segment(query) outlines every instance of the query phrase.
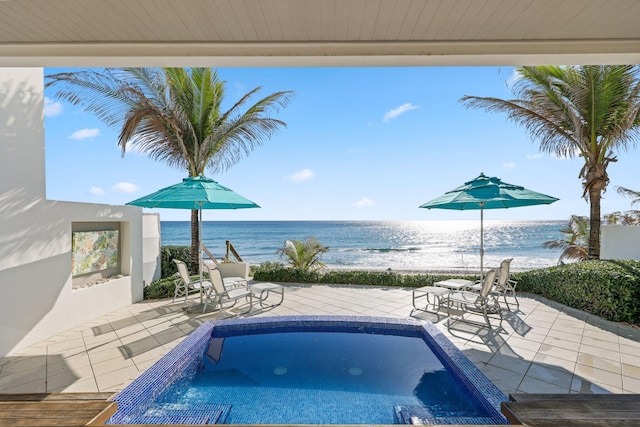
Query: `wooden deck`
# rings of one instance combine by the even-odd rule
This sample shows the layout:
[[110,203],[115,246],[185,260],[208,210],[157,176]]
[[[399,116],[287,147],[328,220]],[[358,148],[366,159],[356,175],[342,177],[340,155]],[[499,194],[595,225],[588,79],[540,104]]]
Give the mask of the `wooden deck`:
[[34,394],[0,394],[0,426],[31,426],[35,427],[44,426],[93,426],[102,425],[116,412],[117,403],[108,400],[114,393],[38,393]]
[[512,424],[522,424],[533,427],[617,427],[636,426],[640,425],[640,395],[634,394],[513,394],[509,396],[512,401],[502,403],[502,412]]

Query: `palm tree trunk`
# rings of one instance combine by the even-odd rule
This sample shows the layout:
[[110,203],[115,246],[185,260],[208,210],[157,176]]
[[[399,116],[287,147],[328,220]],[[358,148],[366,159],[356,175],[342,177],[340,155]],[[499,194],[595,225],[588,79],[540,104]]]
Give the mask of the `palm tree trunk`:
[[198,210],[192,210],[191,213],[191,262],[189,263],[191,274],[197,274],[198,270],[199,256],[199,251],[200,249],[199,244],[200,240],[199,231],[199,223]]
[[588,252],[588,259],[600,259],[600,237],[601,215],[601,190],[597,188],[591,187],[589,191],[590,211],[589,245]]

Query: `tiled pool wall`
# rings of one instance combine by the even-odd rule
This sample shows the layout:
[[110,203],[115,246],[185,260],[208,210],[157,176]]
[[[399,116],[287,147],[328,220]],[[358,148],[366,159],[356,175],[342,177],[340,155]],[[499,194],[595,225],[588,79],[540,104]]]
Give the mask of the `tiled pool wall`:
[[455,378],[463,383],[479,401],[490,416],[497,424],[508,423],[506,419],[502,414],[500,410],[501,402],[508,400],[507,396],[490,381],[441,331],[429,322],[422,325],[423,333],[423,338],[429,345],[432,350],[444,365],[453,372]]
[[196,373],[201,361],[205,346],[209,342],[214,325],[211,321],[198,328],[136,379],[121,392],[116,395],[112,400],[118,403],[118,411],[108,420],[107,424],[127,424],[144,413],[170,385],[186,377],[192,377]]
[[108,424],[125,424],[135,420],[149,408],[168,387],[176,382],[193,377],[197,371],[206,346],[212,336],[230,336],[250,333],[294,332],[311,330],[318,331],[360,331],[368,333],[392,334],[396,335],[422,337],[444,365],[454,373],[456,378],[476,397],[495,424],[506,424],[507,420],[500,413],[500,404],[508,398],[441,332],[433,324],[413,319],[406,319],[354,316],[279,316],[273,317],[232,319],[207,322],[197,329],[117,395],[112,399],[118,403],[118,411],[109,420]]

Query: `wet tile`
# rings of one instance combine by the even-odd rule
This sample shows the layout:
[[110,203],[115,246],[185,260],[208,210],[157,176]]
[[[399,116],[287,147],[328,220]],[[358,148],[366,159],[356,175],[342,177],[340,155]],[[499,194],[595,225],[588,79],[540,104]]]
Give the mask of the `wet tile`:
[[619,388],[623,388],[621,374],[615,373],[590,366],[579,364],[576,364],[575,375],[599,385],[608,385]]
[[620,362],[620,355],[619,351],[615,350],[616,349],[611,350],[600,347],[596,347],[582,344],[579,351],[580,354],[587,354],[593,356],[610,360],[616,362]]
[[624,377],[629,378],[640,380],[640,367],[624,363],[622,365],[622,373]]
[[537,354],[542,354],[558,358],[567,360],[571,362],[577,361],[578,356],[578,352],[559,347],[557,347],[547,344],[542,344]]
[[620,362],[614,362],[614,361],[587,354],[581,353],[578,357],[577,363],[582,365],[591,367],[599,369],[618,374],[621,374],[622,370],[622,366]]

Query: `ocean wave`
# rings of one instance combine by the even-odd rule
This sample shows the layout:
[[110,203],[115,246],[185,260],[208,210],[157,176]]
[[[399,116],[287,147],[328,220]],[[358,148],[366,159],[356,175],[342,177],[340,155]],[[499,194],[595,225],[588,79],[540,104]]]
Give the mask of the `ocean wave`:
[[418,247],[388,248],[347,248],[334,250],[337,252],[372,252],[379,253],[400,252],[413,252],[422,250],[422,248]]

